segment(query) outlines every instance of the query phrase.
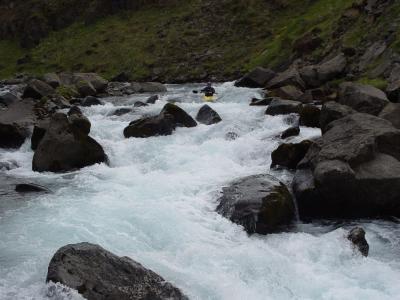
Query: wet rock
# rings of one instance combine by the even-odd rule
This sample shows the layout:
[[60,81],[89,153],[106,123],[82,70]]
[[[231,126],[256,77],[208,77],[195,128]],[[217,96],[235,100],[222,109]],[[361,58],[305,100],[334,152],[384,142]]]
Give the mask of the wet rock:
[[51,260],[48,269],[46,281],[51,281],[56,283],[60,283],[78,291],[85,298],[89,300],[104,300],[108,299],[131,300],[170,299],[183,300],[188,298],[181,291],[150,270],[145,268],[140,264],[127,257],[119,257],[97,245],[85,243],[67,245],[61,248],[57,251]]
[[133,110],[130,108],[120,108],[116,110],[110,115],[115,116],[121,116],[132,112]]
[[93,86],[89,81],[82,80],[75,83],[75,86],[80,96],[80,97],[95,96],[97,93],[96,89]]
[[319,128],[320,126],[320,121],[321,109],[313,105],[303,105],[300,111],[300,118],[299,120],[300,126]]
[[102,105],[101,101],[97,98],[92,96],[90,96],[86,97],[82,102],[81,105],[85,107],[88,107],[98,105]]
[[342,118],[356,112],[351,108],[348,106],[339,104],[339,103],[332,101],[326,103],[322,106],[320,118],[320,125],[323,133],[327,131],[328,124],[329,124],[334,121]]
[[319,87],[325,83],[334,79],[343,74],[347,65],[347,59],[343,54],[339,54],[339,55],[326,62],[319,65],[303,67],[300,71],[300,75],[302,79],[305,83],[307,87],[313,88],[315,87]]
[[382,110],[389,102],[384,92],[372,86],[349,82],[345,82],[340,85],[339,94],[339,103],[349,106],[355,110],[359,112],[366,113],[374,115],[378,115]]
[[78,106],[72,106],[69,110],[67,114],[69,116],[71,116],[75,114],[81,115],[83,114],[81,110]]
[[235,82],[235,86],[239,87],[260,88],[265,87],[266,84],[275,76],[275,72],[269,69],[266,69],[261,67],[257,67],[239,80]]
[[19,125],[15,123],[12,124],[0,123],[0,148],[9,148],[16,149],[20,147],[24,143],[26,138],[29,136],[29,132],[26,128]]
[[132,122],[124,130],[124,136],[127,138],[133,137],[140,138],[145,138],[155,136],[171,135],[177,127],[193,127],[197,126],[197,124],[190,115],[189,115],[183,110],[174,104],[168,103],[164,107],[160,114],[156,116],[145,118],[140,119]]
[[398,129],[400,129],[400,103],[388,103],[390,104],[386,105],[379,115],[379,117],[389,121],[393,124],[392,125]]
[[130,85],[131,90],[132,88],[133,93],[160,93],[167,92],[167,88],[163,84],[155,82],[148,82],[142,83],[136,82],[132,82]]
[[51,191],[45,187],[39,185],[33,184],[17,184],[15,188],[15,191],[19,193],[38,193],[43,192],[47,193]]
[[352,242],[354,246],[363,256],[367,257],[369,253],[369,245],[365,237],[365,233],[366,234],[364,229],[360,227],[354,227],[349,233],[347,237],[347,239],[351,241]]
[[285,130],[281,135],[281,139],[285,139],[289,137],[296,136],[298,136],[300,133],[300,127],[298,126],[294,126]]
[[249,234],[257,233],[264,234],[281,231],[291,223],[294,217],[294,203],[291,195],[286,186],[270,175],[258,175],[244,178],[234,182],[229,187],[223,188],[223,194],[219,201],[220,203],[217,208],[217,212],[237,224],[242,225]]
[[235,132],[227,132],[225,136],[225,139],[229,141],[231,141],[236,140],[239,136],[240,135]]
[[300,98],[303,94],[303,92],[299,89],[296,87],[291,85],[287,85],[287,86],[280,87],[270,91],[270,95],[273,96],[280,98],[291,100],[296,100]]
[[400,216],[400,130],[394,128],[390,122],[368,114],[354,113],[330,123],[324,135],[312,144],[304,159],[299,163],[298,167],[302,168],[301,172],[296,173],[293,188],[297,200],[301,218],[350,218]]
[[136,101],[134,104],[134,107],[138,108],[139,107],[143,107],[148,106],[148,104],[140,101]]
[[33,132],[31,138],[31,149],[35,151],[37,148],[40,142],[43,138],[45,135],[49,125],[49,121],[47,120],[48,121],[44,121],[37,123],[34,127]]
[[272,98],[270,97],[261,99],[255,98],[253,98],[250,103],[250,106],[265,106],[269,105],[272,100]]
[[43,76],[43,81],[55,89],[61,85],[61,81],[59,76],[55,73],[48,73]]
[[69,116],[68,119],[72,127],[78,131],[84,134],[84,135],[88,135],[90,132],[91,128],[91,124],[88,118],[82,114],[73,114]]
[[303,91],[305,88],[305,84],[298,71],[296,68],[289,68],[289,69],[283,72],[276,75],[273,79],[268,82],[267,87],[269,89],[273,89],[289,85],[294,86]]
[[154,96],[150,96],[146,101],[147,104],[155,104],[156,101],[159,100],[159,96],[157,95],[152,95]]
[[43,97],[49,96],[55,92],[53,88],[51,86],[44,82],[40,80],[36,79],[31,79],[24,90],[22,98],[27,98],[40,99]]
[[87,135],[82,130],[78,129],[69,122],[67,115],[60,113],[56,113],[52,117],[48,128],[43,138],[40,142],[33,157],[32,170],[42,172],[48,171],[53,172],[65,172],[78,169],[98,163],[107,162],[107,157],[102,147],[93,139]]
[[209,106],[207,105],[205,105],[201,107],[196,117],[196,120],[201,123],[206,125],[210,125],[218,123],[222,121],[222,120],[218,113]]
[[18,101],[20,99],[17,96],[12,93],[8,92],[6,92],[0,95],[0,104],[1,104],[7,107],[14,103]]
[[0,164],[0,171],[8,171],[19,167],[18,163],[16,161],[12,160],[8,161],[1,161]]
[[285,114],[298,113],[300,112],[302,105],[302,103],[297,101],[278,99],[280,98],[274,98],[269,105],[266,111],[267,116],[268,115],[272,115],[272,116]]
[[306,140],[299,143],[285,143],[281,144],[278,148],[273,151],[271,155],[272,161],[271,168],[277,167],[277,166],[286,168],[291,169],[296,169],[297,165],[302,161],[313,142],[309,141],[310,140]]

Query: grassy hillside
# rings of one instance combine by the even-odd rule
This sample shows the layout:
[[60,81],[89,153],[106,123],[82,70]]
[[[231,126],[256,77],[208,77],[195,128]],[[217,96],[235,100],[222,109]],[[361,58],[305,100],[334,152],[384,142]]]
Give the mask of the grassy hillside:
[[[94,71],[110,77],[122,71],[131,72],[134,78],[140,80],[147,79],[169,81],[198,80],[214,77],[221,80],[233,78],[257,65],[267,66],[277,68],[299,56],[308,61],[318,61],[330,53],[346,47],[361,48],[368,44],[366,40],[372,40],[380,36],[400,13],[400,3],[394,1],[382,14],[371,21],[371,17],[360,9],[364,1],[358,0],[224,0],[220,1],[202,0],[178,0],[163,6],[152,4],[145,5],[137,10],[125,10],[117,14],[100,17],[89,23],[85,20],[79,20],[61,30],[51,30],[49,35],[41,40],[37,46],[28,49],[20,48],[20,40],[4,40],[0,42],[0,77],[7,77],[23,72],[39,74],[50,71]],[[293,50],[295,43],[306,34],[311,32],[321,40],[321,45],[304,56]],[[399,39],[394,39],[391,43],[392,48],[399,52],[400,46]],[[394,27],[396,34],[400,39],[399,28]]]

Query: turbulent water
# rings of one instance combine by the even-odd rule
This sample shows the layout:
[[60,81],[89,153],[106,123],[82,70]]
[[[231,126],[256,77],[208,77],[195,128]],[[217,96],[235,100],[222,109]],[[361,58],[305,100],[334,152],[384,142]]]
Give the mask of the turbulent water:
[[[3,194],[0,203],[0,299],[81,299],[77,294],[66,291],[49,292],[49,287],[45,283],[48,263],[57,249],[66,244],[86,241],[98,244],[119,255],[129,256],[150,268],[181,289],[192,299],[398,299],[400,294],[400,224],[380,221],[347,224],[343,227],[338,224],[298,224],[293,232],[263,236],[248,236],[241,228],[216,213],[215,209],[221,188],[233,180],[244,176],[269,172],[271,151],[279,144],[278,135],[289,126],[290,118],[280,116],[272,117],[264,115],[265,108],[248,106],[251,97],[258,96],[259,90],[234,88],[230,82],[217,87],[219,101],[210,105],[222,116],[223,122],[212,126],[199,125],[195,128],[180,128],[171,136],[142,139],[124,139],[122,132],[129,122],[142,116],[158,113],[167,101],[179,102],[180,106],[194,117],[202,104],[199,96],[192,93],[197,85],[169,86],[169,92],[154,105],[137,109],[133,113],[119,117],[109,115],[117,108],[131,106],[136,101],[145,99],[146,95],[107,99],[104,106],[85,108],[84,113],[92,122],[91,134],[104,148],[110,159],[110,166],[97,165],[67,174],[38,174],[31,171],[32,152],[27,141],[19,151],[0,151],[0,161],[15,160],[21,167],[5,173],[10,176],[21,178],[26,182],[36,182],[49,187],[54,193],[24,199]],[[366,229],[371,255],[366,259],[354,252],[345,237],[348,227],[359,223]],[[291,141],[318,136],[318,130],[302,128],[302,134]],[[284,182],[290,182],[290,174],[283,171],[273,173]]]

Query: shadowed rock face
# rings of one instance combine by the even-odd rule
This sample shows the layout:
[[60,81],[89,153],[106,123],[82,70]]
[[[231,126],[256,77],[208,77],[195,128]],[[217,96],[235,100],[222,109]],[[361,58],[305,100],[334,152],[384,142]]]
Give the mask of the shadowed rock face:
[[265,114],[274,116],[277,115],[281,115],[293,113],[299,113],[302,107],[302,103],[297,101],[278,99],[280,98],[276,98],[271,101],[271,102],[268,107]]
[[390,122],[367,114],[355,113],[330,123],[325,134],[312,145],[303,160],[299,165],[293,183],[293,189],[297,199],[301,218],[344,218],[400,216],[400,130],[394,128]]
[[269,69],[267,69],[260,67],[258,67],[253,70],[247,74],[235,83],[235,86],[240,87],[258,88],[265,87],[266,84],[275,76],[275,72]]
[[250,234],[256,233],[265,234],[281,230],[289,225],[293,219],[295,210],[292,197],[286,186],[270,175],[258,175],[244,178],[233,183],[229,187],[223,188],[223,196],[219,199],[220,203],[217,208],[217,212],[228,218],[233,222],[243,226],[246,231]]
[[188,299],[181,291],[167,282],[160,276],[131,259],[127,257],[119,257],[97,245],[86,243],[69,245],[65,246],[57,251],[51,260],[48,268],[47,281],[58,282],[76,290],[85,298],[89,300],[146,300],[153,299],[184,300]]
[[[64,172],[82,168],[91,165],[108,161],[107,157],[102,147],[92,138],[87,135],[88,125],[88,120],[82,116],[83,119],[77,118],[71,123],[66,115],[62,113],[55,113],[52,118],[44,136],[40,141],[34,155],[32,165],[32,170],[42,172],[46,171],[55,172]],[[76,115],[71,115],[75,118]]]
[[271,153],[272,164],[271,165],[272,168],[277,166],[286,168],[291,169],[295,169],[299,162],[304,158],[306,154],[313,142],[308,140],[306,140],[296,144],[290,143],[286,144],[286,143],[281,144],[280,146]]
[[20,126],[20,125],[13,123],[15,124],[6,124],[0,123],[0,148],[18,148],[23,144],[25,140],[29,135],[29,133],[27,129]]

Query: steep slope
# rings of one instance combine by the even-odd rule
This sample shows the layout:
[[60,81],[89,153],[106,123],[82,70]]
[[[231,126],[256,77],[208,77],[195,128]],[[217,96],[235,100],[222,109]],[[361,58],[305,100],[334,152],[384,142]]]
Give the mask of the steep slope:
[[[123,71],[131,72],[133,79],[143,80],[147,79],[173,82],[210,79],[223,80],[236,78],[242,73],[257,65],[267,66],[277,69],[283,68],[299,57],[305,62],[318,62],[340,51],[345,51],[351,59],[355,75],[366,81],[370,77],[380,85],[382,74],[373,69],[400,50],[399,31],[400,2],[391,0],[293,0],[239,0],[138,1],[91,1],[86,6],[74,5],[74,0],[57,1],[49,1],[58,8],[51,10],[51,5],[47,4],[47,13],[40,15],[47,20],[43,24],[52,24],[63,16],[74,16],[62,22],[62,26],[49,26],[33,40],[24,36],[18,28],[12,31],[1,30],[4,40],[0,42],[0,77],[12,76],[15,72],[41,73],[49,71],[95,71],[109,77]],[[44,0],[31,0],[13,9],[15,19],[31,8],[31,17],[43,11]],[[0,23],[9,24],[10,15],[3,12],[0,16]],[[383,46],[375,45],[376,51],[362,58],[365,53],[377,41]],[[31,32],[39,31],[40,27],[33,23]],[[128,3],[138,3],[135,8]]]

